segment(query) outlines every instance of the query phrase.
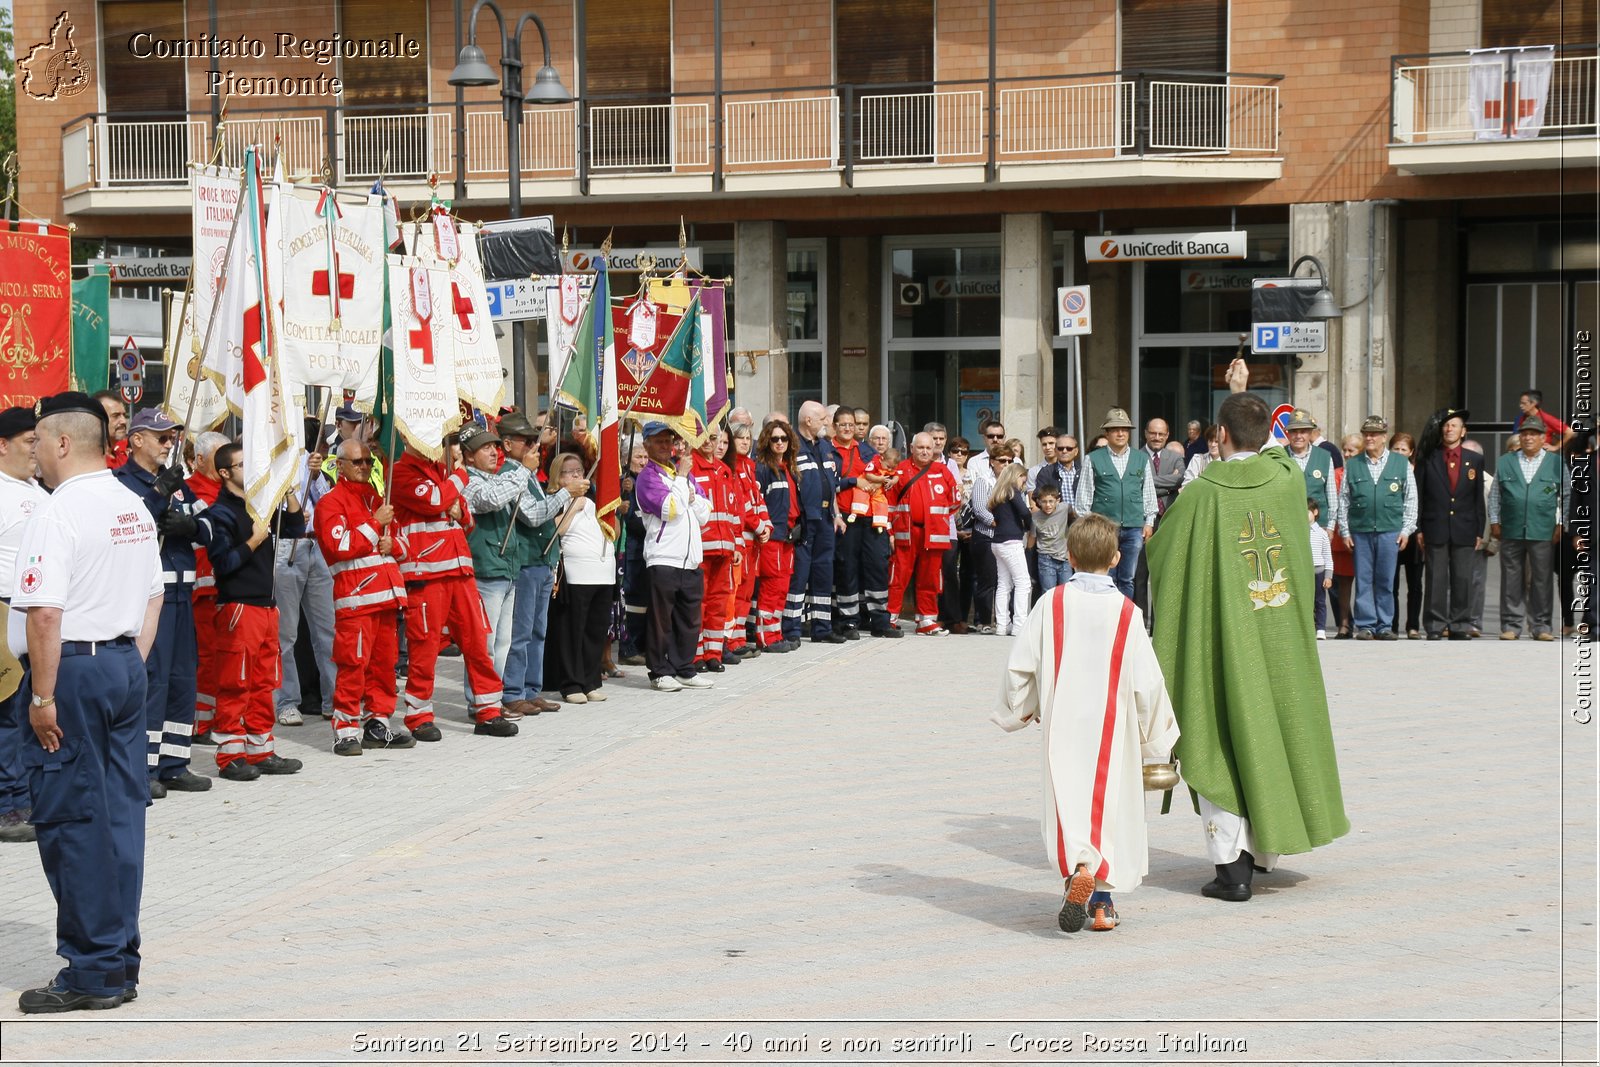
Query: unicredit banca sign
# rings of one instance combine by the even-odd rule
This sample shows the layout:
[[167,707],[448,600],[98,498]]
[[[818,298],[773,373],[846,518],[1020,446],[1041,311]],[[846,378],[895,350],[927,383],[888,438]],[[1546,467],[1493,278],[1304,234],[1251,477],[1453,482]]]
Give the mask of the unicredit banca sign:
[[1144,234],[1116,236],[1086,236],[1083,241],[1087,262],[1109,262],[1161,260],[1242,259],[1246,254],[1246,230],[1192,233]]

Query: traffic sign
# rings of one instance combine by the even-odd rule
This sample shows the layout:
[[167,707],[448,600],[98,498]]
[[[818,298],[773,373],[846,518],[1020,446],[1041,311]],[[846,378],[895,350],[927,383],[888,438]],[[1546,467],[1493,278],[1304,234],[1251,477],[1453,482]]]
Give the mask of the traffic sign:
[[1087,335],[1092,332],[1090,286],[1059,287],[1057,299],[1058,325],[1058,335],[1063,336]]
[[142,394],[145,360],[134,338],[130,336],[126,339],[118,358],[118,382],[125,400],[130,404],[136,402]]
[[1275,442],[1282,444],[1287,444],[1287,425],[1291,418],[1294,410],[1291,404],[1282,404],[1275,408],[1272,414],[1271,427],[1272,436]]
[[490,317],[496,321],[512,321],[545,318],[547,311],[546,289],[548,282],[542,279],[525,278],[508,281],[487,282],[486,287]]
[[1320,353],[1326,350],[1326,334],[1325,323],[1320,322],[1279,322],[1253,323],[1252,353]]

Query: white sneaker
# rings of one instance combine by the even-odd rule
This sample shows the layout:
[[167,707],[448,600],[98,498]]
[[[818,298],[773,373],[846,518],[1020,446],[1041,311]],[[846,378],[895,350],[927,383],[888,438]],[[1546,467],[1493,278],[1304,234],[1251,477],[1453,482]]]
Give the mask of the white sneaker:
[[676,680],[682,688],[710,689],[714,687],[714,682],[701,675],[694,675],[690,676],[677,678]]
[[1317,630],[1316,633],[1316,640],[1323,641],[1321,640],[1326,640],[1326,630]]
[[674,676],[661,676],[651,680],[651,687],[659,691],[670,692],[681,691],[685,686]]
[[303,725],[303,716],[298,708],[290,706],[279,710],[276,717],[277,724],[285,726],[298,726]]

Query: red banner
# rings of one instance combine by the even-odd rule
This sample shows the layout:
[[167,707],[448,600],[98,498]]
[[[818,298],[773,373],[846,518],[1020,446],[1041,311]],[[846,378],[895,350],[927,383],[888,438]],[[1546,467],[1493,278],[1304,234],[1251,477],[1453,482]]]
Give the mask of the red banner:
[[72,307],[69,238],[64,230],[35,223],[0,222],[0,408],[15,406],[32,407],[39,398],[70,389]]
[[617,360],[618,402],[622,411],[641,421],[651,418],[682,416],[688,404],[690,381],[684,374],[663,367],[659,373],[652,373],[678,326],[681,315],[670,311],[664,304],[654,304],[658,313],[654,343],[647,349],[635,349],[629,341],[630,321],[625,307],[612,307]]

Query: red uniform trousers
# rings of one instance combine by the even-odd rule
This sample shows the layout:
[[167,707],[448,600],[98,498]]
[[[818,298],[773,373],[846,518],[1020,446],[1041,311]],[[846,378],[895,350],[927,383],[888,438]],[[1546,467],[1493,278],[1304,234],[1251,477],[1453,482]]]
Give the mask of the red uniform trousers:
[[753,540],[742,542],[741,559],[734,572],[734,588],[726,626],[725,650],[733,652],[742,651],[747,645],[747,623],[754,596],[757,579],[759,544]]
[[760,545],[758,605],[758,641],[764,648],[782,640],[782,617],[792,576],[794,551],[791,543],[773,538]]
[[926,633],[938,628],[938,597],[942,588],[942,564],[945,546],[917,548],[912,541],[897,541],[891,567],[891,578],[888,601],[888,610],[891,621],[899,618],[907,585],[914,580],[916,588],[916,623],[918,633]]
[[407,584],[406,630],[409,650],[405,723],[409,730],[435,719],[432,701],[437,657],[447,642],[445,628],[462,653],[468,687],[474,697],[470,712],[477,723],[501,716],[502,681],[495,669],[485,641],[491,627],[472,576],[457,574]]
[[216,709],[210,732],[217,743],[217,763],[220,769],[239,759],[253,764],[264,761],[274,750],[273,726],[275,722],[274,691],[282,684],[277,608],[234,603],[218,604],[213,614],[217,640]]
[[219,638],[216,625],[216,600],[213,589],[210,595],[193,597],[193,613],[196,629],[197,663],[196,678],[196,703],[194,735],[201,736],[211,732],[216,708],[219,662]]
[[725,633],[733,587],[733,553],[728,551],[705,552],[703,559],[704,589],[701,630],[696,652],[696,663],[721,658],[725,643]]
[[395,670],[398,653],[398,610],[392,608],[364,613],[341,611],[336,613],[332,660],[337,669],[332,705],[334,711],[333,726],[337,738],[360,738],[362,725],[369,719],[387,720],[394,711],[397,701]]

